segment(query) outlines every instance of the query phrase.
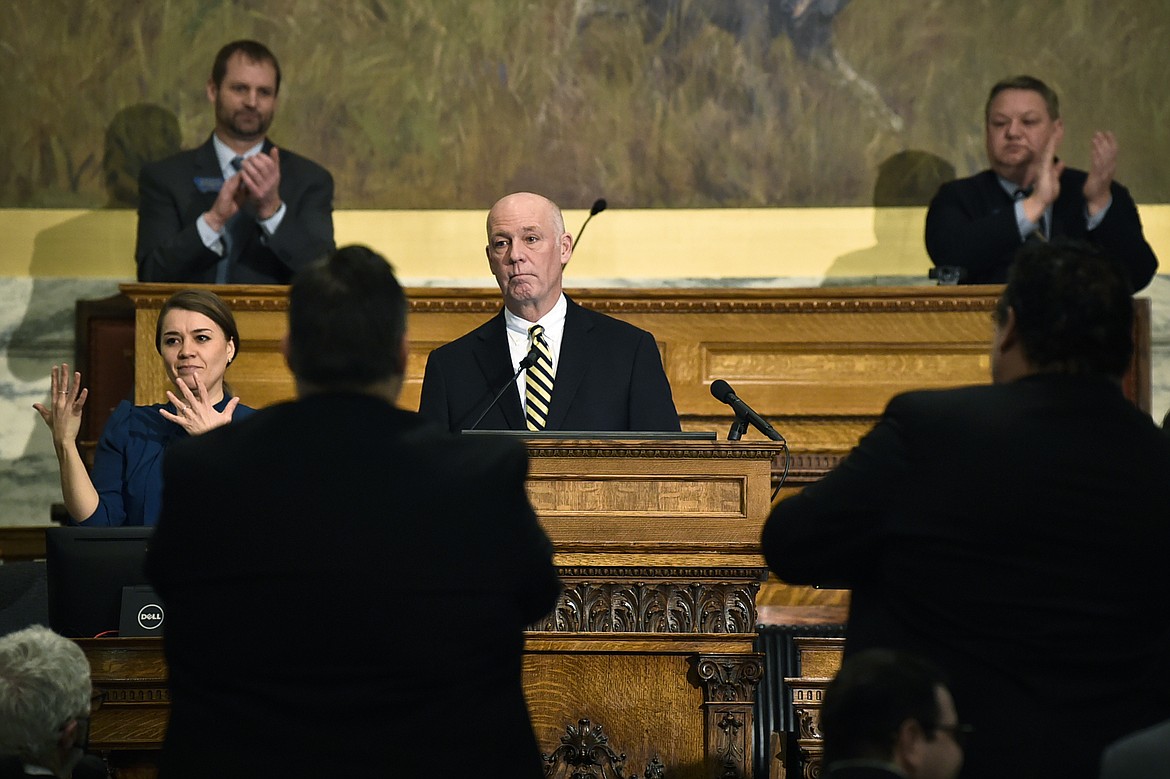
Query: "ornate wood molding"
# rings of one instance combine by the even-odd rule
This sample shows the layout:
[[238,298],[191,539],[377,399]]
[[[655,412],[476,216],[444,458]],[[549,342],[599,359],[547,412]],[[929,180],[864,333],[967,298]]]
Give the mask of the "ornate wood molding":
[[[566,293],[579,303],[594,310],[616,314],[828,313],[991,311],[994,306],[994,294],[999,288],[975,287],[945,289],[936,287],[774,288],[673,288],[567,289]],[[487,288],[413,288],[408,291],[412,313],[466,313],[493,314],[501,309],[499,290]]]
[[784,680],[789,687],[797,725],[796,744],[799,751],[803,779],[819,779],[822,773],[823,743],[819,722],[821,705],[824,693],[840,665],[844,646],[844,638],[797,637],[793,640],[800,657],[800,677],[789,677]]
[[720,779],[740,779],[751,775],[750,767],[755,693],[763,674],[763,656],[759,654],[702,654],[695,657],[695,671],[703,687],[705,701],[707,754],[715,758],[717,767],[715,775]]
[[713,446],[697,446],[695,441],[651,442],[633,439],[627,441],[599,439],[595,442],[575,438],[568,443],[563,439],[525,439],[525,445],[529,448],[529,457],[651,459],[722,459],[733,460],[750,459],[755,460],[783,456],[783,444],[770,442],[719,443]]
[[[639,779],[638,774],[625,775],[623,771],[627,757],[624,752],[619,754],[609,744],[609,739],[600,724],[592,724],[589,719],[580,719],[577,725],[567,725],[565,734],[560,737],[560,745],[550,754],[541,756],[546,765],[544,776],[550,779],[569,777],[573,779]],[[642,779],[662,779],[665,775],[665,766],[655,754],[646,765]]]
[[755,691],[763,675],[763,654],[707,654],[699,655],[696,660],[695,670],[704,687],[705,698],[706,702],[727,703],[753,703],[755,698]]
[[664,633],[753,634],[757,620],[755,598],[760,586],[759,571],[747,569],[756,577],[756,581],[673,581],[669,580],[611,581],[575,580],[574,576],[562,575],[565,587],[554,610],[541,622],[531,627],[537,631],[565,633]]
[[765,581],[768,574],[767,569],[752,567],[687,567],[665,566],[558,566],[558,572],[563,581],[578,580],[591,580],[601,578],[611,581],[658,579],[675,579],[719,581],[734,580]]

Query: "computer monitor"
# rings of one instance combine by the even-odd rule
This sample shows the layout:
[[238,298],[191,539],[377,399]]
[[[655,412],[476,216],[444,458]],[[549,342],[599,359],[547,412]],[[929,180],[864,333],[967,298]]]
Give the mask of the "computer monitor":
[[67,637],[92,637],[118,632],[124,587],[147,584],[143,563],[148,542],[152,535],[153,527],[56,527],[46,529],[46,547],[48,612],[51,629]]

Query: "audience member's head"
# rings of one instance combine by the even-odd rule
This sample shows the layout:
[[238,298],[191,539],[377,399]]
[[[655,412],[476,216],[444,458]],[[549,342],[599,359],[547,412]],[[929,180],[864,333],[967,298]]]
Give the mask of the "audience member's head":
[[259,42],[244,40],[230,43],[223,47],[216,57],[206,91],[209,102],[213,105],[216,119],[215,134],[222,142],[241,152],[250,146],[263,140],[275,116],[281,79],[280,69],[275,56]]
[[383,257],[363,246],[345,246],[302,270],[295,278],[289,293],[289,332],[286,350],[288,362],[302,394],[327,390],[358,391],[397,396],[406,366],[406,297],[389,264]]
[[999,383],[1032,373],[1096,374],[1120,379],[1129,365],[1133,350],[1133,292],[1123,267],[1085,244],[1058,241],[1048,242],[1026,242],[1018,252],[995,313],[996,333],[992,353],[992,376]]
[[507,195],[494,204],[487,217],[488,242],[486,252],[490,268],[503,294],[505,305],[511,312],[533,323],[550,311],[561,295],[564,268],[572,255],[573,239],[566,231],[562,214],[558,206],[547,198],[533,193],[521,192]]
[[882,649],[869,649],[848,658],[826,691],[820,713],[820,727],[824,740],[824,765],[830,771],[845,764],[878,764],[895,767],[912,779],[947,779],[957,776],[963,760],[963,751],[958,739],[969,730],[958,723],[955,707],[942,672],[927,661],[907,653]]
[[0,637],[0,754],[17,754],[25,763],[46,769],[61,777],[69,776],[70,769],[82,756],[86,741],[91,692],[90,668],[87,659],[78,645],[42,626],[35,626]]
[[1058,147],[1063,137],[1063,126],[1059,111],[1059,103],[1055,92],[1040,80],[1029,76],[1017,76],[997,83],[992,89],[985,107],[985,142],[990,166],[995,173],[1019,186],[1030,187],[1042,154],[1054,145]]
[[1055,120],[1060,118],[1059,99],[1055,91],[1040,79],[1027,75],[1018,75],[998,81],[990,90],[985,106],[985,120],[989,121],[995,99],[1003,92],[1009,90],[1027,91],[1036,93],[1043,100],[1049,119]]
[[275,72],[275,89],[278,94],[281,81],[281,70],[277,58],[264,44],[253,40],[236,40],[225,45],[218,51],[214,60],[210,78],[210,83],[219,88],[223,86],[223,82],[228,70],[228,63],[236,54],[249,64],[269,64]]

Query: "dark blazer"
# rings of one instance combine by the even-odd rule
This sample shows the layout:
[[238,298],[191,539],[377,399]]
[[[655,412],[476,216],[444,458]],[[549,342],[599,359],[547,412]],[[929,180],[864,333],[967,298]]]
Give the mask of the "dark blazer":
[[[176,412],[171,403],[137,406],[124,399],[115,408],[102,431],[94,455],[91,479],[100,500],[93,514],[79,522],[71,518],[71,523],[88,526],[149,526],[157,524],[162,498],[162,462],[164,453],[172,442],[188,437],[187,432],[179,425],[161,416],[160,409]],[[243,419],[255,412],[252,408],[239,403],[233,413],[233,423]],[[221,413],[231,398],[226,392],[224,398],[213,407]]]
[[846,654],[870,647],[890,647],[923,654],[948,672],[960,720],[976,727],[966,753],[965,777],[1095,777],[1102,746],[1124,733],[1170,716],[1170,577],[1165,576],[1170,544],[1170,439],[1124,397],[1115,382],[1091,377],[1041,375],[1006,384],[904,394],[893,399],[876,426],[832,473],[775,507],[763,531],[763,550],[770,568],[785,582],[852,588]]
[[[214,283],[219,255],[204,246],[195,221],[213,205],[222,181],[222,174],[211,138],[201,146],[142,167],[139,179],[139,205],[136,256],[139,282]],[[246,284],[288,284],[297,270],[335,248],[332,219],[333,179],[325,168],[282,147],[279,152],[281,173],[280,196],[287,209],[276,232],[269,238],[253,215],[243,213],[230,228],[241,249],[227,282]],[[265,140],[264,152],[268,154],[273,144]]]
[[899,771],[895,771],[893,766],[887,767],[875,763],[866,765],[850,765],[826,770],[823,774],[824,779],[905,779],[905,775]]
[[549,543],[524,493],[527,457],[520,443],[502,438],[453,436],[371,395],[323,394],[263,409],[249,419],[173,445],[165,457],[163,511],[145,562],[148,577],[167,606],[165,645],[172,707],[162,759],[162,777],[352,776],[462,776],[468,769],[487,777],[540,777],[541,764],[521,687],[522,630],[553,608],[560,589]]
[[[92,755],[85,755],[73,768],[70,775],[72,779],[108,779],[109,774],[103,761],[99,757]],[[46,775],[38,773],[25,773],[23,762],[16,756],[1,756],[0,761],[0,779],[27,779],[31,777],[38,777],[42,779]]]
[[[570,298],[546,430],[585,431],[680,431],[680,424],[654,336],[627,323],[581,307]],[[507,386],[514,371],[508,346],[503,310],[494,318],[462,337],[431,352],[425,370],[419,412],[455,433],[472,426],[501,388],[508,388],[476,427],[483,430],[525,430],[523,407],[514,382]]]
[[[1015,253],[1022,244],[1011,197],[1003,190],[994,171],[986,170],[976,175],[944,184],[932,200],[927,215],[925,233],[926,248],[935,266],[959,266],[966,269],[965,284],[995,284],[1005,282]],[[1144,235],[1136,206],[1127,189],[1114,181],[1111,188],[1112,202],[1101,224],[1091,232],[1086,229],[1086,202],[1082,192],[1088,173],[1066,167],[1060,178],[1060,194],[1053,206],[1051,237],[1084,240],[1097,246],[1127,268],[1135,291],[1145,288],[1157,270],[1157,260]]]
[[1166,777],[1170,770],[1170,719],[1159,724],[1127,736],[1107,747],[1102,756],[1100,779],[1153,779],[1157,777]]

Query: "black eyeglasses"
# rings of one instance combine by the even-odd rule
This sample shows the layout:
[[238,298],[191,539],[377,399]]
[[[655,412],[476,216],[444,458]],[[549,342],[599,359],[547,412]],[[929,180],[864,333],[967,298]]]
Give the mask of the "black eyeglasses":
[[968,724],[957,723],[948,725],[940,724],[935,726],[935,731],[942,731],[948,733],[955,742],[961,748],[965,748],[970,738],[975,733],[975,728]]

